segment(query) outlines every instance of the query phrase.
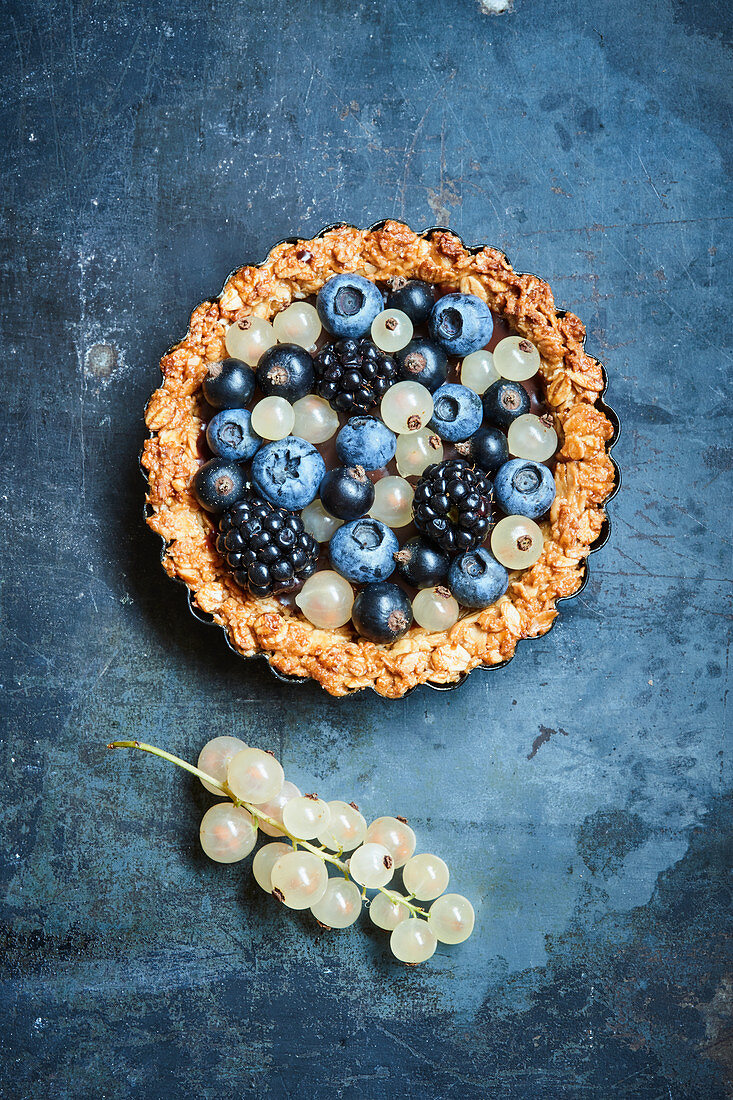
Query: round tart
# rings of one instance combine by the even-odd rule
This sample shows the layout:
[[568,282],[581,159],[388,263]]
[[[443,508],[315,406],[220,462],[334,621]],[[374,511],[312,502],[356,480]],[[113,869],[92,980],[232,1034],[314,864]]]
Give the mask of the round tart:
[[[510,659],[519,640],[545,634],[557,616],[557,601],[575,594],[584,583],[587,557],[608,530],[603,506],[618,485],[618,471],[608,452],[619,431],[614,415],[603,402],[604,368],[584,351],[585,330],[577,316],[556,310],[550,286],[532,275],[515,273],[503,253],[490,247],[470,248],[446,228],[416,233],[403,223],[387,221],[365,230],[341,224],[310,240],[289,240],[274,247],[264,263],[235,270],[218,297],[194,309],[186,337],[161,359],[162,384],[149,399],[142,464],[148,479],[147,524],[164,539],[164,570],[187,586],[192,609],[224,628],[231,647],[244,657],[264,655],[279,676],[316,680],[335,697],[369,687],[385,697],[398,698],[419,684],[451,687],[476,667],[496,667]],[[372,453],[383,467],[365,470],[357,458]]]

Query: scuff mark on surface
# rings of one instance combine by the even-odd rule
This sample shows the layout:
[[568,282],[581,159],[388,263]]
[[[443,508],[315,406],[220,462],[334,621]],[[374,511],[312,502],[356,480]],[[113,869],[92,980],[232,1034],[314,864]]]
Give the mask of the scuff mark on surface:
[[427,201],[439,224],[448,226],[450,222],[450,207],[460,205],[461,201],[461,196],[453,181],[445,178],[436,189],[427,188]]
[[705,1023],[706,1041],[702,1045],[702,1050],[705,1055],[722,1065],[727,1081],[733,1082],[733,974],[723,976],[709,1002],[699,1002],[696,1006]]
[[618,873],[627,856],[642,845],[649,838],[649,828],[638,814],[621,809],[599,810],[585,818],[579,827],[577,841],[578,853],[593,875],[605,876]]
[[555,729],[541,725],[539,726],[540,734],[534,739],[531,752],[527,756],[528,761],[533,759],[541,746],[549,741],[551,737],[560,734],[566,737],[569,736],[568,732],[562,728]]
[[511,12],[513,5],[513,0],[479,0],[479,5],[480,9],[484,14],[495,15],[499,15],[507,12]]
[[117,350],[113,345],[106,343],[94,343],[87,351],[85,357],[85,370],[99,379],[105,379],[109,377],[117,364],[118,358]]

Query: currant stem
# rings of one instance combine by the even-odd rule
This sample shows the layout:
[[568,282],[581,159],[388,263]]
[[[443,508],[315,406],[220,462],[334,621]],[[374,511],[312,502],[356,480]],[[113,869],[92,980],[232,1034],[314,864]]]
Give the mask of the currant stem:
[[[428,914],[424,909],[411,904],[408,898],[391,898],[411,911],[414,916],[418,917],[427,918]],[[386,894],[391,897],[390,892],[384,888],[380,888],[381,892]]]
[[136,740],[132,741],[115,741],[108,744],[107,749],[126,748],[135,748],[150,753],[176,765],[196,776],[203,781],[211,784],[228,797],[232,797],[231,792],[222,784],[214,778],[181,758],[175,756],[162,749],[147,743]]
[[[213,777],[185,760],[151,744],[135,740],[113,741],[107,745],[108,749],[138,749],[163,759],[179,767],[214,787],[238,806],[245,808],[253,817],[266,823],[288,838],[295,846],[299,846],[311,852],[323,860],[329,862],[340,870],[347,880],[350,879],[349,869],[346,863],[336,856],[331,855],[323,848],[316,847],[308,841],[297,837],[287,830],[284,825],[263,812],[255,805],[235,797],[226,784],[221,783]],[[378,887],[379,891],[409,909],[414,916],[427,917],[427,912],[411,904],[408,899],[394,898],[386,887]]]

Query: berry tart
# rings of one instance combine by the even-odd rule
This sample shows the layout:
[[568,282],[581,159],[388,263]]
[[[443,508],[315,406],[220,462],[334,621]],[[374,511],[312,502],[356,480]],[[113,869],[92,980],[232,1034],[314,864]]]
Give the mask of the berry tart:
[[618,472],[609,455],[618,427],[602,398],[605,382],[602,366],[584,351],[584,327],[575,315],[556,311],[551,289],[535,276],[515,273],[503,253],[491,248],[468,248],[447,229],[416,233],[400,222],[388,221],[366,230],[340,224],[312,240],[289,240],[276,246],[262,265],[242,267],[229,278],[221,294],[193,311],[187,336],[161,359],[163,382],[146,407],[149,435],[141,460],[148,479],[147,522],[165,541],[163,568],[189,587],[192,606],[225,629],[230,645],[243,656],[264,655],[279,675],[315,679],[336,697],[370,686],[384,697],[399,697],[420,683],[448,687],[476,667],[507,662],[520,639],[544,635],[557,615],[556,602],[577,592],[584,580],[587,557],[607,528],[603,506],[617,486]]

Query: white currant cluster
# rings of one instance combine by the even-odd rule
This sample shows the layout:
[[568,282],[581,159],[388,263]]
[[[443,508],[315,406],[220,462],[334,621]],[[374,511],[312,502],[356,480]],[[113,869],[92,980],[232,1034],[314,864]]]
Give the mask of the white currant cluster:
[[[266,843],[256,853],[251,867],[257,884],[292,910],[310,909],[317,921],[327,929],[342,929],[354,924],[366,903],[372,922],[390,933],[390,949],[397,959],[414,965],[433,956],[438,943],[455,944],[465,941],[474,929],[474,910],[469,900],[460,894],[446,893],[450,873],[444,861],[434,854],[415,854],[416,835],[403,818],[383,816],[368,824],[355,804],[337,800],[325,802],[313,794],[302,795],[296,786],[285,779],[282,767],[271,753],[249,746],[236,737],[222,736],[210,740],[200,752],[197,767],[152,745],[135,741],[112,742],[108,748],[138,748],[169,761],[196,775],[211,794],[228,796],[207,810],[200,824],[200,840],[203,851],[215,862],[234,863],[246,858],[256,846],[259,831],[270,837],[288,838]],[[387,889],[397,870],[402,869],[402,890]],[[337,877],[329,877],[328,866],[339,872]],[[415,902],[432,902],[428,911]],[[377,891],[370,901],[367,890]]]

